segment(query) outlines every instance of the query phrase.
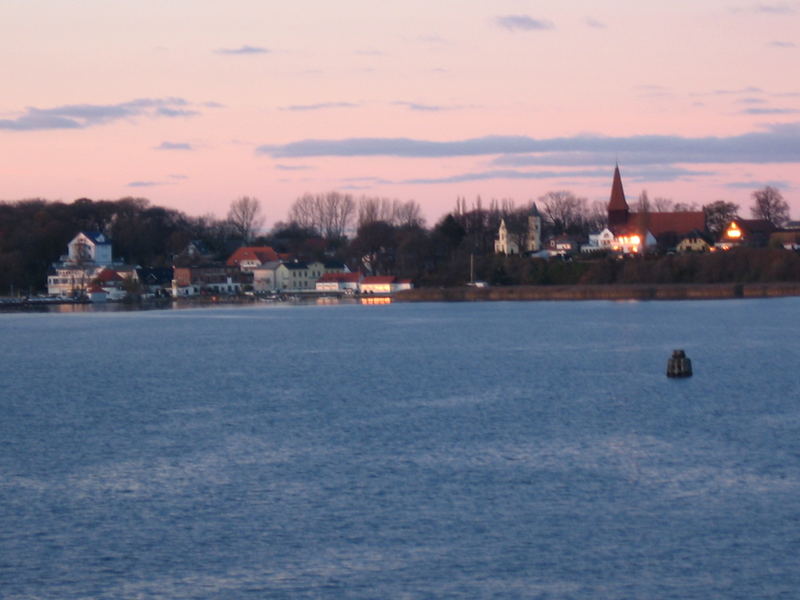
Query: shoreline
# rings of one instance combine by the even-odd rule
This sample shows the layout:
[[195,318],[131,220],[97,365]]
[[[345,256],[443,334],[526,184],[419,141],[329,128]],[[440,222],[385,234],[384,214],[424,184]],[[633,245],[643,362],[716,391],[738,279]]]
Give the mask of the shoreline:
[[503,301],[612,300],[616,301],[635,300],[681,300],[765,298],[800,296],[800,282],[775,282],[771,283],[707,284],[631,284],[585,285],[523,286],[504,286],[480,288],[466,286],[447,288],[419,288],[401,291],[393,295],[393,302],[448,302]]

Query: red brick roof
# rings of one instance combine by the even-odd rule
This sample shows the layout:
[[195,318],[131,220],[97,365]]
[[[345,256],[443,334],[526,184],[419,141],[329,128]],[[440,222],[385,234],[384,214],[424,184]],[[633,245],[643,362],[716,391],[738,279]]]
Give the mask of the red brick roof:
[[242,261],[248,261],[257,260],[262,264],[267,262],[279,260],[279,256],[272,247],[266,246],[260,247],[242,247],[238,249],[230,256],[226,262],[227,266],[239,266]]
[[96,279],[101,282],[114,282],[123,281],[122,277],[119,276],[117,272],[109,268],[105,268],[97,275]]
[[695,231],[702,232],[706,230],[705,215],[703,211],[686,211],[684,212],[659,212],[637,213],[631,214],[628,221],[628,226],[648,231],[657,237],[666,233],[674,233],[678,235],[684,235]]

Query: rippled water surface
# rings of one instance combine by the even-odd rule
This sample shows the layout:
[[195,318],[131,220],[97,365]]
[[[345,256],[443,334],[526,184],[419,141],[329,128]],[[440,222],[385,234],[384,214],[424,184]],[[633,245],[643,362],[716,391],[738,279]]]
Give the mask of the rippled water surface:
[[[277,307],[82,314],[0,314],[0,596],[6,599],[149,598],[676,598],[796,598],[800,585],[800,299],[661,303],[516,303]],[[663,372],[673,348],[684,348],[694,362],[694,378],[669,381]]]

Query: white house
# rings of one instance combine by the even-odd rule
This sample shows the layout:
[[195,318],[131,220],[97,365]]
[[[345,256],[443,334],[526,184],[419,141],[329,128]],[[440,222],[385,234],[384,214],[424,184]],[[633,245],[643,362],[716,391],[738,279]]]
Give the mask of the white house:
[[81,296],[85,295],[90,284],[104,268],[113,266],[112,251],[110,240],[103,234],[99,232],[80,232],[68,243],[68,254],[61,256],[59,262],[53,263],[47,280],[48,294],[54,296]]
[[367,276],[362,279],[359,286],[361,294],[375,294],[388,295],[404,289],[411,289],[413,286],[411,280],[407,279],[399,279],[394,276]]
[[615,236],[609,228],[605,228],[599,233],[589,235],[589,244],[582,246],[581,252],[586,253],[601,251],[607,251],[622,254],[638,254],[649,248],[655,247],[657,243],[656,239],[651,232],[647,231],[643,234],[636,231],[624,231]]
[[359,284],[361,280],[361,273],[338,273],[333,272],[326,273],[316,281],[316,291],[343,292],[353,294],[359,290]]
[[615,237],[609,228],[606,227],[599,233],[589,235],[589,244],[582,246],[581,251],[588,253],[600,251],[608,251],[612,250],[615,243]]

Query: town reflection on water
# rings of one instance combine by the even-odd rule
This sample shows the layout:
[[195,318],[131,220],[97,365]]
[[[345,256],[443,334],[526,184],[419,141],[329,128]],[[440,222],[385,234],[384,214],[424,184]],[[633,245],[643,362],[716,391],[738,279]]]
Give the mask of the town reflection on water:
[[360,297],[360,304],[371,305],[382,305],[391,304],[392,300],[389,296],[378,296],[374,297]]

